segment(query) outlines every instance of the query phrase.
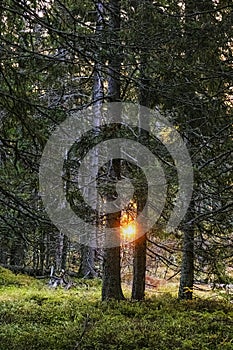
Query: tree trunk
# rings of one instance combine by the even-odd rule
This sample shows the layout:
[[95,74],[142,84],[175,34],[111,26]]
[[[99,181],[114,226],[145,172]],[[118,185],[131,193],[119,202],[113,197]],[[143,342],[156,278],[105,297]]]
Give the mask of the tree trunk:
[[66,270],[67,264],[67,256],[69,245],[69,241],[67,235],[64,235],[63,242],[63,247],[61,261],[61,269]]
[[[145,295],[145,285],[146,267],[146,263],[147,241],[146,234],[145,234],[135,241],[134,246],[133,274],[132,299],[139,300],[143,300]],[[148,72],[148,51],[144,49],[140,55],[140,81],[139,100],[139,104],[146,107],[151,107],[150,82],[150,78]],[[147,7],[147,4],[151,5],[151,0],[144,0],[139,2],[142,7],[140,10],[142,11],[141,22],[142,30],[145,30],[148,20],[151,14],[150,7]],[[146,200],[145,195],[144,187],[139,178],[139,184],[141,185],[142,189],[140,194],[140,198],[137,199],[137,210],[139,214],[143,209]],[[140,129],[139,132],[139,142],[143,142],[145,146],[148,144],[148,132],[144,130]],[[143,118],[140,114],[138,118]]]
[[44,270],[45,254],[45,233],[43,232],[40,233],[39,251],[39,271],[42,276],[44,274]]
[[[106,246],[108,246],[108,240],[110,246],[114,239],[114,243],[119,242],[119,246],[109,247],[104,249],[103,266],[103,275],[102,282],[103,280],[102,289],[102,300],[114,299],[119,300],[125,299],[121,287],[121,278],[120,241],[120,221],[121,215],[120,211],[115,213],[110,213],[106,215],[106,224],[107,228],[116,228],[118,232],[114,238],[110,237],[106,237]],[[120,160],[114,159],[112,162],[113,173],[116,181],[120,179]],[[109,198],[111,200],[110,195]]]
[[[97,62],[95,63],[94,74],[94,79],[93,92],[92,96],[94,113],[95,113],[94,125],[93,125],[96,129],[96,137],[98,132],[98,128],[100,124],[101,114],[101,107],[103,103],[104,93],[103,88],[102,65],[99,57],[97,57]],[[94,249],[89,246],[81,245],[81,262],[78,274],[81,277],[89,278],[93,278],[97,276],[94,265]],[[96,7],[97,18],[96,23],[96,28],[95,35],[100,39],[102,35],[103,28],[103,24],[104,8],[102,2],[97,2]],[[96,149],[95,155],[94,153],[90,160],[91,166],[91,173],[93,179],[95,177],[98,170],[98,154]],[[92,204],[92,208],[98,210],[97,205],[97,200],[95,191],[90,184],[88,190],[88,196],[89,200]],[[96,241],[97,232],[98,228],[96,224],[96,218],[93,218],[92,224],[93,226],[92,232],[88,232],[92,237],[93,241]],[[89,183],[92,184],[92,179],[90,179]]]
[[24,243],[21,238],[22,237],[16,237],[12,242],[12,243],[10,251],[10,265],[20,266],[24,266],[25,262],[25,250]]
[[184,230],[183,246],[183,255],[182,260],[181,273],[179,291],[179,296],[178,294],[179,299],[184,299],[191,300],[192,298],[193,293],[194,275],[194,229],[192,225],[192,223],[190,227],[188,223],[184,225],[183,232]]
[[[121,57],[120,46],[118,37],[118,33],[120,28],[120,0],[109,0],[109,14],[110,18],[109,23],[109,29],[112,41],[114,44],[110,49],[109,65],[108,96],[110,102],[120,101],[120,77]],[[121,286],[120,246],[120,239],[119,242],[119,246],[106,248],[104,249],[103,270],[102,299],[103,300],[113,299],[120,300],[124,298]],[[121,213],[111,213],[107,215],[107,227],[114,227],[120,229],[120,223]],[[119,159],[113,159],[112,163],[112,167],[115,179],[115,181],[120,180],[121,162]],[[108,237],[106,237],[107,241]]]
[[9,241],[3,237],[2,237],[0,241],[0,264],[7,265],[8,261],[9,251]]
[[97,276],[97,273],[95,272],[94,265],[94,252],[93,248],[85,245],[81,245],[81,261],[78,274],[80,276],[78,277],[89,278],[93,278]]
[[[113,299],[120,300],[124,299],[124,297],[121,286],[121,275],[120,270],[121,272],[120,259],[120,241],[119,246],[115,247],[105,248],[104,250],[103,265],[103,275],[102,279],[103,283],[102,288],[102,300],[106,300]],[[120,219],[119,213],[115,213],[113,214],[109,214],[109,217],[107,219],[107,227],[117,227],[120,229],[119,223]]]
[[60,272],[61,270],[62,261],[62,257],[64,242],[64,234],[60,232],[58,232],[57,237],[56,255],[56,260],[55,258],[56,266],[56,272]]
[[146,241],[146,235],[142,235],[139,239],[135,241],[134,255],[133,268],[133,278],[132,295],[132,299],[137,300],[143,300],[145,295],[145,286],[146,264],[146,252],[147,248]]
[[108,299],[123,300],[124,296],[121,288],[120,265],[120,247],[112,247],[114,248],[109,248],[105,249],[104,253],[103,270],[103,279],[102,296],[102,300],[110,300]]
[[[193,194],[193,198],[191,202],[182,227],[184,235],[183,242],[183,253],[181,269],[181,273],[179,291],[178,295],[179,299],[184,299],[191,300],[193,295],[194,273],[194,249],[195,227],[193,223],[191,222],[195,215],[197,208],[195,205],[195,188]],[[184,3],[185,8],[184,8],[186,16],[185,21],[186,25],[187,24],[197,21],[196,16],[189,16],[191,15],[207,9],[213,9],[213,2],[210,0],[205,1],[205,3],[192,0],[185,0]],[[187,127],[187,137],[189,149],[189,152],[192,153],[192,148],[196,146],[197,139],[193,136],[193,130],[198,127],[197,123],[193,117],[188,107],[186,114],[189,118],[189,124],[192,127],[191,132]],[[186,56],[186,60],[192,67],[193,61],[192,52],[193,48],[187,45],[185,54]],[[190,98],[190,102],[195,96],[195,92],[191,90],[189,91]],[[187,36],[191,35],[187,31]],[[197,178],[195,182],[199,181]],[[200,122],[198,119],[198,123]]]

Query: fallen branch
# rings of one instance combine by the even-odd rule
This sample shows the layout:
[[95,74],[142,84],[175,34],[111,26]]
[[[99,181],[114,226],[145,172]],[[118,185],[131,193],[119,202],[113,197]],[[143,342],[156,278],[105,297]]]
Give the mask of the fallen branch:
[[87,314],[85,320],[82,332],[80,336],[80,339],[79,340],[76,344],[73,350],[78,350],[78,349],[81,344],[83,338],[86,332],[89,320],[90,320],[90,318],[89,314]]

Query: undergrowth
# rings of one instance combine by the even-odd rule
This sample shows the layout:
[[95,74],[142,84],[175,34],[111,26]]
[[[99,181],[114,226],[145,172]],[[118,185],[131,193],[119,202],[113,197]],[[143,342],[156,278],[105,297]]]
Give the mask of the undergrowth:
[[179,350],[228,350],[233,349],[233,305],[227,300],[204,299],[198,298],[192,301],[181,302],[169,293],[153,296],[143,302],[121,301],[100,302],[101,288],[99,281],[92,281],[88,282],[89,287],[81,284],[74,289],[67,291],[61,289],[51,290],[43,282],[24,276],[15,276],[6,270],[0,269],[0,350],[95,350],[144,350],[148,349],[155,350],[166,350],[170,349]]

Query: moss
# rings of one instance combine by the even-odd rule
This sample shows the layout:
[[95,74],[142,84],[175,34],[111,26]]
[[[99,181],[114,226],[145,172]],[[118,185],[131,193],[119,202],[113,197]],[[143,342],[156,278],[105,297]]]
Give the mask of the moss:
[[17,277],[21,287],[11,283],[16,277],[5,271],[10,282],[6,287],[2,287],[0,293],[0,350],[72,350],[76,348],[83,350],[107,350],[111,349],[122,350],[144,350],[148,349],[155,350],[165,350],[169,349],[180,350],[194,349],[199,350],[227,350],[233,348],[233,305],[225,300],[221,301],[215,300],[197,299],[193,301],[179,301],[169,294],[162,294],[158,297],[154,297],[142,302],[120,301],[100,302],[101,287],[98,281],[91,282],[88,289],[80,284],[74,289],[67,291],[61,290],[52,290],[30,279],[31,284],[25,283],[24,277]]
[[15,274],[11,271],[7,269],[0,266],[0,288],[4,288],[8,286],[12,286],[19,287],[26,286],[39,285],[39,281],[29,276],[21,274]]

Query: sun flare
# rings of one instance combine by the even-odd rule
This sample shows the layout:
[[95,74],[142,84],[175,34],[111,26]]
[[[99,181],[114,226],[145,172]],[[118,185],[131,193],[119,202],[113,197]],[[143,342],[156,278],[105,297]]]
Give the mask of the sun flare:
[[134,223],[129,223],[128,225],[124,226],[121,227],[121,229],[122,235],[124,239],[131,239],[135,237],[136,233],[136,227]]

